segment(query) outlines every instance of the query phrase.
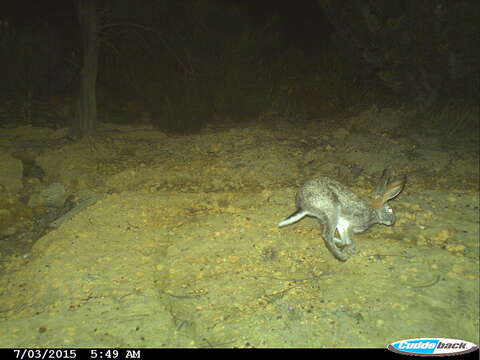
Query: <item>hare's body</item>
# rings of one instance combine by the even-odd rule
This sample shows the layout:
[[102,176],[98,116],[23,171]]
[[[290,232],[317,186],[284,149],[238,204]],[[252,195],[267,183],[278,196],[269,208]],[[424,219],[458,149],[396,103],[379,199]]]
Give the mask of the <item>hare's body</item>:
[[[320,177],[307,181],[298,192],[296,198],[297,211],[278,225],[280,227],[288,225],[300,220],[306,216],[316,217],[322,225],[322,234],[327,247],[338,260],[345,261],[349,258],[348,253],[357,253],[352,234],[364,232],[374,224],[393,225],[395,221],[395,216],[393,211],[387,203],[388,200],[392,199],[399,194],[403,187],[405,180],[390,183],[385,170],[377,191],[379,198],[372,206],[352,192],[349,188],[335,180],[325,177]],[[337,230],[340,238],[335,237],[335,231]]]

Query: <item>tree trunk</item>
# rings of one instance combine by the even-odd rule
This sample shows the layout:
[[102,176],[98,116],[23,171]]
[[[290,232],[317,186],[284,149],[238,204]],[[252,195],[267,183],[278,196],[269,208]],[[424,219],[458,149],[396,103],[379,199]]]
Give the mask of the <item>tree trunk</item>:
[[70,135],[81,138],[92,134],[95,130],[97,118],[96,93],[96,84],[98,69],[99,44],[97,14],[96,7],[96,1],[92,0],[74,0],[80,25],[80,29],[83,47],[83,61],[81,75],[79,92],[77,94],[77,100],[76,113],[70,125]]

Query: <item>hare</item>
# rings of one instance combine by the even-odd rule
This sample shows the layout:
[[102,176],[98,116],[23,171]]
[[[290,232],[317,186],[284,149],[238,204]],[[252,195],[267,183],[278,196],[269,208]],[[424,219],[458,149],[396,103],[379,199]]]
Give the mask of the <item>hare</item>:
[[[358,253],[351,234],[364,232],[374,224],[393,225],[396,219],[393,209],[388,205],[388,201],[393,199],[401,193],[406,181],[405,177],[392,181],[389,175],[389,170],[385,169],[376,190],[376,198],[370,205],[355,194],[347,187],[337,181],[325,177],[321,177],[309,180],[301,187],[296,196],[297,211],[277,225],[281,227],[294,223],[306,216],[316,217],[323,227],[322,234],[326,245],[330,252],[340,261],[346,261],[350,254]],[[334,237],[337,229],[340,238]]]

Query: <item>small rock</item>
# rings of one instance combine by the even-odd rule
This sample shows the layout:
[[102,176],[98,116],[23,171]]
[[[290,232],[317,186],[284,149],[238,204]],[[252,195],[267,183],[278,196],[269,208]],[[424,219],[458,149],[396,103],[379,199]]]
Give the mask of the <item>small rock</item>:
[[446,247],[445,247],[448,252],[459,255],[464,255],[466,249],[464,245],[459,244],[455,245],[451,244],[447,244]]

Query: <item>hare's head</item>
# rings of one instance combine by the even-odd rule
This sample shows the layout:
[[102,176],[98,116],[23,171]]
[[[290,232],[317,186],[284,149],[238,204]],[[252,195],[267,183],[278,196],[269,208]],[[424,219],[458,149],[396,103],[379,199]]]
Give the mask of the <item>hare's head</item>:
[[379,223],[385,225],[394,225],[396,218],[393,209],[389,206],[388,202],[398,196],[403,189],[406,181],[406,177],[404,176],[398,179],[392,181],[389,175],[388,169],[384,169],[381,180],[377,187],[376,192],[376,198],[372,204],[373,208],[376,209],[377,214]]

